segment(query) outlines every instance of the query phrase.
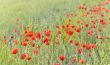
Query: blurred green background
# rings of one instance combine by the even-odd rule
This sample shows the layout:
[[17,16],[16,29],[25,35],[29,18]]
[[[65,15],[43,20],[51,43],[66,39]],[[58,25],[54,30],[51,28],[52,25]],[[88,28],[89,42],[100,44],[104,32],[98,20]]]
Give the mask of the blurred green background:
[[[56,21],[56,17],[60,17],[61,16],[62,18],[61,14],[75,12],[77,12],[75,8],[76,8],[77,5],[84,2],[85,3],[89,5],[89,6],[94,3],[94,4],[97,3],[102,0],[97,0],[97,1],[96,3],[96,0],[93,0],[91,3],[91,0],[0,0],[0,34],[1,32],[4,33],[3,31],[6,31],[11,29],[15,27],[17,25],[15,24],[17,19],[20,19],[19,23],[20,22],[32,22],[36,23],[36,24],[40,22],[42,25],[42,26],[46,25],[44,26],[51,25],[49,24]],[[55,19],[54,21],[51,19]],[[39,20],[41,21],[38,21]]]
[[[46,17],[50,17],[47,15],[50,15],[50,13],[54,13],[50,11],[57,11],[61,10],[60,11],[65,7],[67,2],[69,1],[65,0],[0,0],[0,31],[5,31],[6,29],[13,28],[15,26],[16,20],[16,19],[20,19],[21,21],[19,22],[24,22],[25,18],[27,22],[29,21],[31,22],[37,18]],[[36,22],[35,20],[34,22]]]

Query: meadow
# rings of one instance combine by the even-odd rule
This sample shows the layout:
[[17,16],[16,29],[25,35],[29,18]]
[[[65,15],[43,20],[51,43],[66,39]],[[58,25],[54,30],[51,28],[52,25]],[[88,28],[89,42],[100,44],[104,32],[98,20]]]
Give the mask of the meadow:
[[0,65],[109,65],[110,63],[110,12],[110,0],[17,0],[0,0],[0,51]]

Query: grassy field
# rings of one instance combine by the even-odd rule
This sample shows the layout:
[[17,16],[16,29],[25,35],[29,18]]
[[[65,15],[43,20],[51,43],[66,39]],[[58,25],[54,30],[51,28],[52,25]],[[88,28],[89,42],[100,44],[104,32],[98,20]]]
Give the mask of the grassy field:
[[110,28],[109,30],[110,24],[110,0],[0,0],[0,43],[0,65],[109,65],[110,63]]
[[[26,20],[29,19],[33,21],[33,19],[40,17],[45,17],[42,15],[46,15],[45,16],[49,13],[47,12],[54,10],[51,8],[55,7],[53,8],[61,8],[62,5],[60,4],[64,4],[65,0],[59,0],[61,1],[57,0],[53,1],[51,0],[43,0],[37,1],[39,0],[30,0],[26,1],[28,0],[22,0],[24,1],[20,0],[16,1],[17,0],[10,0],[12,1],[8,0],[3,0],[5,1],[0,0],[0,24],[1,28],[0,29],[1,29],[5,28],[5,30],[6,30],[9,24],[10,25],[14,25],[15,21],[20,18],[22,22],[25,18]],[[2,25],[4,27],[2,28]],[[8,24],[5,24],[6,23]]]

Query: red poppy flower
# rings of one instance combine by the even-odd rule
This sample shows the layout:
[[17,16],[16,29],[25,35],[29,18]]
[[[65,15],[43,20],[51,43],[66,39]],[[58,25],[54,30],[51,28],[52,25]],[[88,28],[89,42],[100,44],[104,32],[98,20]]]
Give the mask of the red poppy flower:
[[28,42],[22,42],[22,46],[27,46]]
[[90,25],[88,23],[84,25],[87,27]]
[[93,30],[89,30],[88,33],[89,35],[93,35]]
[[75,41],[71,39],[69,42],[72,43]]
[[26,53],[22,53],[20,56],[21,59],[25,59],[26,57]]
[[35,47],[35,44],[36,43],[32,42],[29,44],[33,47]]
[[34,35],[34,33],[32,32],[28,32],[30,33],[25,33],[27,34],[25,35],[30,37]]
[[58,30],[57,33],[60,34],[61,34],[61,30]]
[[103,25],[107,24],[106,23],[103,19],[99,21],[101,22],[100,23]]
[[57,24],[56,27],[57,28],[59,29],[60,28]]
[[45,30],[45,35],[48,37],[50,37],[51,33],[50,29],[49,31],[48,29],[46,32]]
[[15,49],[12,49],[11,53],[13,54],[17,54],[18,52],[18,48],[13,48]]
[[24,38],[24,41],[29,41],[29,38]]
[[77,58],[73,58],[72,57],[71,62],[76,62],[77,60]]
[[86,44],[82,44],[82,47],[85,48],[86,46]]
[[40,39],[41,39],[42,36],[40,32],[37,32],[36,35],[37,38]]
[[63,24],[62,26],[63,30],[65,27]]
[[94,44],[90,44],[91,46],[91,48],[95,48],[96,46],[95,42]]
[[42,42],[44,43],[49,41],[49,37],[48,39],[47,37],[43,39]]
[[73,26],[72,24],[71,28],[75,28],[74,24]]
[[77,28],[76,31],[76,32],[80,33],[81,32],[81,28]]
[[26,56],[28,57],[25,59],[30,60],[33,58],[31,56]]
[[79,63],[81,64],[85,64],[86,60],[83,58],[81,59],[80,59]]
[[25,35],[27,32],[28,34],[28,30],[24,30]]
[[36,36],[32,35],[34,36],[31,36],[31,40],[36,40]]
[[78,46],[80,45],[79,42],[74,42],[75,45]]
[[68,31],[68,35],[71,36],[75,33],[72,31]]
[[50,41],[48,41],[44,43],[47,45],[50,45]]
[[90,44],[86,44],[86,48],[87,50],[91,50],[91,48],[92,48]]
[[15,38],[13,37],[15,36],[10,36],[11,39]]
[[77,50],[78,54],[84,53],[84,50],[82,48],[78,48]]
[[62,55],[63,56],[59,56],[59,58],[61,61],[65,61],[66,60],[66,56]]

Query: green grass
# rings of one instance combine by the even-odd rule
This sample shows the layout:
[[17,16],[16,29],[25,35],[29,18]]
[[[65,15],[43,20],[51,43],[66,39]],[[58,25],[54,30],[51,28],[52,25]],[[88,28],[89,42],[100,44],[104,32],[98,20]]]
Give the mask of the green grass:
[[41,16],[43,17],[44,14],[45,16],[48,12],[50,10],[54,7],[58,7],[57,8],[61,6],[65,0],[59,0],[61,1],[57,0],[52,1],[54,0],[27,0],[29,1],[25,0],[21,0],[15,1],[17,0],[10,0],[12,1],[8,0],[0,0],[0,29],[4,28],[7,29],[8,25],[14,25],[14,24],[16,20],[16,19],[20,18],[22,22],[23,20],[24,22],[25,17],[27,19],[34,20],[32,19],[37,18]]

